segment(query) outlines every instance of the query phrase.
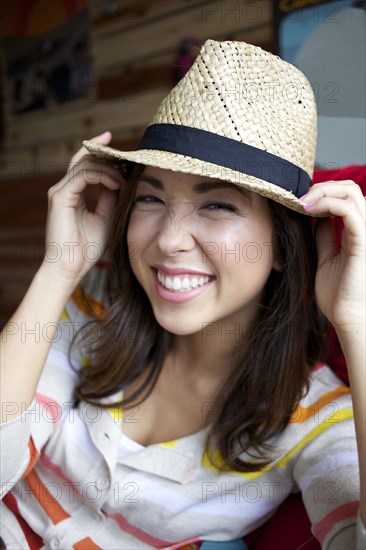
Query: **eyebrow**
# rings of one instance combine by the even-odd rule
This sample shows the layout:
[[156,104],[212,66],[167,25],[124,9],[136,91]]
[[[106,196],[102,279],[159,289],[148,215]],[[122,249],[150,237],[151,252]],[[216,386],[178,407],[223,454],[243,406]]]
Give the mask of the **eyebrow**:
[[[244,197],[250,198],[249,193],[244,188],[240,188],[232,183],[226,183],[219,181],[208,181],[206,182],[201,182],[194,185],[193,188],[195,192],[200,194],[219,189],[232,190],[240,194],[241,197],[246,196]],[[139,179],[139,181],[144,181],[150,184],[157,189],[164,190],[164,185],[161,180],[152,176],[146,175],[142,175]]]

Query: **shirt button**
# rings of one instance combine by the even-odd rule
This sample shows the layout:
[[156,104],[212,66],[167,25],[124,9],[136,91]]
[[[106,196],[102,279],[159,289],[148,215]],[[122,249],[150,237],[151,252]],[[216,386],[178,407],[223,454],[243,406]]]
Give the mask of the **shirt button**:
[[50,541],[50,548],[53,550],[58,550],[61,546],[61,540],[57,537],[52,537]]
[[109,483],[107,477],[103,476],[101,476],[97,478],[97,483],[99,488],[103,490],[109,487]]

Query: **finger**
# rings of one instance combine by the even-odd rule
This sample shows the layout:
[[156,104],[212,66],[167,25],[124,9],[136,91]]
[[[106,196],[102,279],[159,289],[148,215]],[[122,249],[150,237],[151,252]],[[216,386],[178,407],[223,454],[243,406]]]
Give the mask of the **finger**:
[[308,205],[306,211],[312,215],[317,214],[338,216],[342,217],[345,227],[350,233],[354,237],[361,242],[365,240],[365,201],[363,198],[363,208],[357,206],[353,200],[334,197],[324,196],[311,205]]
[[68,184],[63,187],[61,191],[69,193],[71,192],[74,195],[80,195],[88,185],[101,185],[113,191],[118,190],[121,185],[121,181],[118,181],[104,170],[87,169],[89,170],[83,170],[73,179],[69,180]]
[[81,170],[73,177],[71,176],[65,184],[57,189],[50,189],[49,196],[52,200],[70,207],[77,207],[83,199],[83,192],[89,184],[94,185],[100,184],[105,187],[113,191],[120,189],[121,183],[102,170]]
[[[111,142],[112,136],[111,132],[107,131],[99,135],[92,138],[90,141],[94,143],[98,143],[103,145],[107,145]],[[81,147],[77,153],[72,157],[70,165],[79,162],[85,155],[89,154],[89,152],[85,147]]]
[[[83,146],[71,159],[69,163],[67,171],[63,178],[49,189],[49,193],[52,194],[60,189],[72,178],[76,177],[77,173],[83,165],[84,161],[91,163],[96,161],[96,157],[92,157],[89,151],[88,152]],[[105,132],[99,136],[94,137],[91,141],[107,144],[110,140],[112,136],[110,132]],[[98,164],[100,165],[104,164],[104,166],[114,166],[110,161],[103,161],[102,159],[98,159]],[[116,173],[116,180],[120,179],[121,175],[121,172],[115,164],[114,169]]]
[[[110,162],[101,162],[94,159],[79,163],[75,168],[76,173],[74,178],[71,171],[70,174],[69,183],[72,183],[74,179],[84,179],[87,184],[95,184],[102,183],[102,180],[105,176],[119,186],[126,181],[118,168]],[[112,187],[114,190],[115,186]]]
[[346,200],[352,201],[361,214],[364,210],[364,198],[360,186],[351,180],[346,180],[342,181],[332,181],[316,184],[309,190],[307,194],[300,198],[300,200],[307,211],[311,205],[320,199],[326,196],[331,196]]
[[319,266],[327,262],[334,261],[338,253],[338,249],[336,241],[336,234],[334,224],[331,219],[327,218],[328,219],[321,219],[317,220],[315,228],[315,236],[318,255],[318,264]]

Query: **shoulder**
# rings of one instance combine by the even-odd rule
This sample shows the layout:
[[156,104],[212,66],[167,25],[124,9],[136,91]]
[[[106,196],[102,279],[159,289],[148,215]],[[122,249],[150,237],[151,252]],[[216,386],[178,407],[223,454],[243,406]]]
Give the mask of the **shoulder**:
[[297,433],[297,437],[302,438],[316,437],[330,428],[335,425],[339,425],[343,422],[348,420],[353,419],[352,400],[350,389],[327,365],[322,364],[318,366],[311,372],[309,390],[300,401],[291,418],[290,425]]
[[345,442],[348,437],[354,447],[355,440],[351,390],[327,365],[320,365],[311,372],[309,389],[297,405],[285,429],[275,442],[287,457],[286,463],[289,465],[299,457],[304,457],[311,449],[319,454],[321,449],[328,453],[335,440],[339,440],[340,436]]
[[307,407],[311,404],[317,403],[318,407],[321,408],[331,403],[336,403],[340,406],[352,406],[351,394],[350,389],[335,373],[330,367],[324,364],[319,364],[312,370],[309,381],[310,383],[309,389],[307,393],[301,400],[299,404],[302,407]]

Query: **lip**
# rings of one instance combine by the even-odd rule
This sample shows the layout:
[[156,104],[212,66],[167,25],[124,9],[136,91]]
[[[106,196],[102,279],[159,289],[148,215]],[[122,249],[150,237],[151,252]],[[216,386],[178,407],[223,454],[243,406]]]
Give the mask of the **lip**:
[[171,268],[164,266],[160,264],[154,264],[152,267],[153,269],[161,271],[163,273],[174,276],[175,275],[181,275],[186,274],[197,275],[205,277],[206,276],[213,277],[213,275],[212,274],[188,268]]
[[[214,279],[202,286],[196,288],[192,290],[180,292],[171,292],[161,285],[158,279],[157,274],[157,268],[155,268],[151,271],[153,271],[156,291],[159,297],[166,301],[174,303],[183,303],[192,299],[209,289],[215,281]],[[179,271],[179,273],[187,273],[187,271]],[[200,272],[193,272],[198,274]]]

